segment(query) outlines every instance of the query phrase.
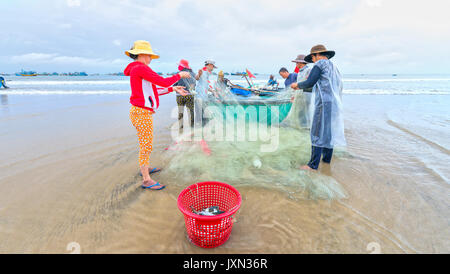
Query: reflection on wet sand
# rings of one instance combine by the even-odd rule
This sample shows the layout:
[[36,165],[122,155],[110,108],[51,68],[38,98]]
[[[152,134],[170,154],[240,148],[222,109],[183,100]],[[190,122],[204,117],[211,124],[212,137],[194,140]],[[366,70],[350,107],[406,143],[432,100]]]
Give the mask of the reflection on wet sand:
[[[154,179],[166,183],[167,189],[158,193],[139,188],[141,179],[136,168],[137,156],[136,135],[127,118],[128,105],[112,103],[99,102],[90,106],[75,107],[69,111],[63,109],[38,116],[14,121],[25,128],[34,125],[48,129],[40,132],[44,137],[35,136],[33,152],[13,156],[12,152],[20,150],[12,138],[24,138],[19,126],[6,135],[0,135],[2,146],[2,155],[12,155],[0,160],[0,253],[68,253],[67,244],[75,242],[80,245],[81,253],[362,253],[368,253],[378,246],[381,253],[449,253],[448,207],[448,182],[435,176],[427,165],[435,153],[446,160],[449,156],[438,150],[428,153],[435,148],[409,134],[400,132],[381,119],[367,124],[365,118],[346,120],[349,147],[346,152],[337,153],[332,165],[321,165],[318,173],[334,178],[345,190],[347,195],[345,199],[334,200],[301,198],[293,199],[284,191],[276,188],[249,184],[236,184],[243,197],[242,206],[237,215],[231,238],[221,247],[206,251],[193,245],[187,240],[183,218],[176,205],[177,196],[183,188],[194,181],[179,181],[168,169],[154,175]],[[167,166],[166,147],[172,142],[165,122],[158,125],[151,162],[152,166]],[[51,130],[54,122],[53,115],[61,118],[77,115],[70,127],[61,127],[61,131]],[[44,146],[45,140],[64,131],[69,135],[60,142],[53,142],[51,150]],[[436,170],[448,177],[448,170],[434,160]],[[89,116],[89,132],[83,125]],[[156,116],[157,121],[164,121],[164,117]],[[38,119],[45,119],[45,123],[37,123]],[[106,111],[114,106],[114,113]],[[93,115],[100,112],[109,115]]]
[[8,95],[4,94],[1,94],[1,104],[4,105],[8,105]]

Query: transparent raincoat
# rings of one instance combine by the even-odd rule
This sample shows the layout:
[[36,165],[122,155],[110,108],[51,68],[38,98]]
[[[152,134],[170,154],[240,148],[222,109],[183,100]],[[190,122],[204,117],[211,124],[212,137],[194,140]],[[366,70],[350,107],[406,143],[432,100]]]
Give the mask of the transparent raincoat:
[[312,111],[311,142],[313,146],[329,148],[332,148],[336,146],[346,146],[344,130],[342,95],[343,85],[341,75],[336,66],[330,61],[330,60],[324,59],[326,60],[320,60],[315,63],[322,71],[320,78],[314,86],[312,92],[311,101],[313,105]]
[[212,88],[210,82],[209,78],[211,74],[211,73],[205,70],[204,70],[199,80],[196,85],[195,89],[194,106],[194,122],[197,126],[203,124],[204,120],[205,102],[208,98],[208,90]]
[[[311,92],[301,92],[293,90],[289,87],[286,92],[293,94],[294,99],[292,105],[291,111],[289,113],[288,117],[283,121],[282,126],[287,127],[285,126],[299,129],[304,128],[310,128],[311,126],[312,109],[311,98]],[[300,70],[298,74],[297,81],[300,82],[305,81],[308,77],[312,67],[308,65],[304,67]]]

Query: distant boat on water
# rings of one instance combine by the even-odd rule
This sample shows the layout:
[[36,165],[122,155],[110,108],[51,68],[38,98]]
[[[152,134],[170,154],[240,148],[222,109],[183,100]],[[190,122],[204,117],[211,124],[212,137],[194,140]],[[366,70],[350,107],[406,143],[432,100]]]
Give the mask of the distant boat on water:
[[37,76],[38,74],[34,71],[27,71],[21,70],[21,72],[20,73],[16,73],[16,76]]
[[72,73],[69,73],[69,76],[87,76],[89,75],[85,72],[76,72]]
[[87,76],[89,75],[85,72],[70,72],[68,73],[62,73],[59,75],[64,76]]
[[236,73],[231,73],[232,76],[242,76],[246,75],[246,72],[234,72]]

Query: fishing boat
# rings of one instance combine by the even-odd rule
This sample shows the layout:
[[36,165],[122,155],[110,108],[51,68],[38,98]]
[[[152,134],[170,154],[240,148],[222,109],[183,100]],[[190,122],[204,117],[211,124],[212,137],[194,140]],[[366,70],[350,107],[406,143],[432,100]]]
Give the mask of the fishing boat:
[[236,95],[241,96],[248,97],[253,95],[262,96],[274,96],[279,92],[283,90],[282,88],[273,89],[257,88],[250,88],[252,89],[245,88],[239,85],[233,85],[230,89],[231,92]]
[[20,73],[16,73],[16,76],[37,76],[38,74],[34,71],[27,71],[21,70],[21,72]]
[[[281,123],[287,116],[292,107],[292,103],[288,94],[281,92],[284,89],[278,88],[271,89],[264,87],[258,87],[254,85],[251,79],[256,77],[246,68],[246,72],[239,74],[247,81],[249,88],[234,84],[228,81],[227,85],[230,90],[230,94],[223,99],[210,101],[211,104],[218,106],[225,120],[230,119],[229,114],[227,116],[227,108],[232,106],[235,107],[243,107],[246,121],[257,122],[266,122],[269,126],[273,122]],[[237,119],[237,114],[234,114],[234,118]]]
[[242,76],[246,75],[246,72],[234,72],[236,73],[231,73],[232,76]]
[[[255,95],[249,96],[234,96],[230,98],[220,99],[217,101],[211,101],[210,104],[218,107],[225,120],[231,119],[229,109],[227,113],[227,108],[234,107],[235,112],[231,113],[234,119],[238,119],[238,113],[245,114],[245,120],[251,122],[266,123],[270,125],[274,122],[280,124],[287,116],[291,109],[292,105],[290,98],[266,97],[262,97]],[[235,107],[242,107],[244,112],[244,113],[238,111]]]
[[87,76],[89,75],[85,72],[75,72],[71,73],[68,73],[68,76]]

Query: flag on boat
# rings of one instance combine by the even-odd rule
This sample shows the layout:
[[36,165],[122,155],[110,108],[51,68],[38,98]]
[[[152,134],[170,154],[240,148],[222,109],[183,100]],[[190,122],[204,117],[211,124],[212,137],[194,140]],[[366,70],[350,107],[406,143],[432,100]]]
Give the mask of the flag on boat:
[[248,73],[249,78],[256,78],[247,68],[246,70],[247,75]]

